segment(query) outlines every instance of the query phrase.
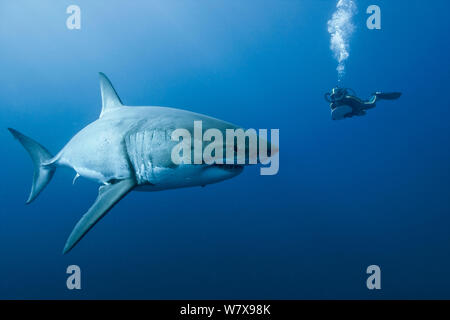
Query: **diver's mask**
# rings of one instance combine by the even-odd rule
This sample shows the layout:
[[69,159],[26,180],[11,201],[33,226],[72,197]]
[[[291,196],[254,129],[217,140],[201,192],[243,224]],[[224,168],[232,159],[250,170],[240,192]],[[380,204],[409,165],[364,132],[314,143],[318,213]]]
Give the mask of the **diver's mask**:
[[346,90],[345,89],[336,87],[337,88],[333,88],[330,95],[330,100],[334,102],[342,100],[346,94]]
[[336,87],[331,90],[331,92],[326,93],[324,96],[326,101],[330,102],[331,103],[337,102],[343,99],[347,94],[347,89],[343,88]]

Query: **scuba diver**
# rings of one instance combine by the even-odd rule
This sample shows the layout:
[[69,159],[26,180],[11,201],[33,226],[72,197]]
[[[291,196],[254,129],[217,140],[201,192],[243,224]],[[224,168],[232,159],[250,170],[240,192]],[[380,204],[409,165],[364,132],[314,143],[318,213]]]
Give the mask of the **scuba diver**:
[[371,98],[368,100],[362,100],[356,96],[356,93],[352,89],[335,87],[331,92],[325,94],[325,100],[330,103],[332,120],[341,120],[346,118],[350,118],[354,116],[363,116],[366,114],[366,110],[376,107],[376,102],[379,100],[393,100],[397,99],[401,96],[401,92],[383,93],[379,92],[373,93]]

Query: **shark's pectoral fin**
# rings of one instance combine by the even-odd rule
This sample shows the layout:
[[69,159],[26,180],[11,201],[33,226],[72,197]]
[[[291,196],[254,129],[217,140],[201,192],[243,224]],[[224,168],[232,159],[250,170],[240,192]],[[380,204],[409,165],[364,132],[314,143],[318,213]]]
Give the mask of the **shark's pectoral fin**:
[[115,183],[103,186],[99,188],[99,193],[95,202],[79,221],[74,228],[66,242],[63,252],[64,254],[71,250],[92,227],[120,200],[135,187],[136,183],[134,179],[126,179]]

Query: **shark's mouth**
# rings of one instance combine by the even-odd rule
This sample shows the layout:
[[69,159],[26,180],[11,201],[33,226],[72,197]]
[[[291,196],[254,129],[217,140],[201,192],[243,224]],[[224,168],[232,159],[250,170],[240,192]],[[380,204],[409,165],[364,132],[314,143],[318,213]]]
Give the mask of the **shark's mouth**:
[[244,165],[234,164],[213,164],[212,167],[219,168],[225,170],[231,171],[242,170],[244,167]]

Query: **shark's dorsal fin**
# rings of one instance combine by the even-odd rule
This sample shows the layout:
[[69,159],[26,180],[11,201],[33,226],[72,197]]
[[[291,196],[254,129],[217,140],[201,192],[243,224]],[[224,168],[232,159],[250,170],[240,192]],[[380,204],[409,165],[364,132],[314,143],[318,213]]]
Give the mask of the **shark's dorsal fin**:
[[99,74],[100,80],[100,84],[102,103],[102,108],[100,118],[106,113],[112,110],[123,107],[123,105],[120,99],[108,78],[107,79],[106,75],[100,72]]

